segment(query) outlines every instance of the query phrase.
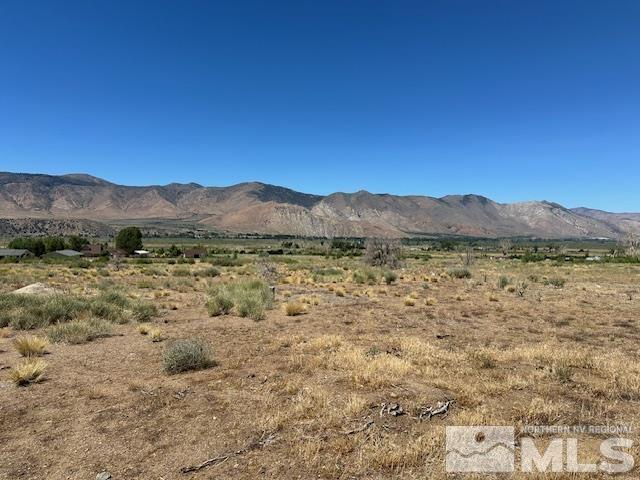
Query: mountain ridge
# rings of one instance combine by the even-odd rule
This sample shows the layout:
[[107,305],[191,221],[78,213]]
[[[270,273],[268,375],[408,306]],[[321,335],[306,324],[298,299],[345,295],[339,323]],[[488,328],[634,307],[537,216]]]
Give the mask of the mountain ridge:
[[618,214],[585,208],[570,209],[550,201],[532,201],[501,204],[481,195],[470,194],[435,197],[416,195],[373,194],[363,189],[353,193],[337,192],[327,195],[310,194],[260,182],[246,182],[224,187],[204,186],[197,183],[172,183],[165,185],[133,186],[120,185],[85,173],[58,175],[0,172],[0,218],[88,219],[107,223],[122,220],[165,219],[169,221],[192,219],[206,227],[240,233],[286,234],[316,236],[379,236],[400,237],[412,234],[445,234],[490,237],[511,236],[533,236],[545,238],[585,237],[618,238],[630,231],[640,231],[640,214]]

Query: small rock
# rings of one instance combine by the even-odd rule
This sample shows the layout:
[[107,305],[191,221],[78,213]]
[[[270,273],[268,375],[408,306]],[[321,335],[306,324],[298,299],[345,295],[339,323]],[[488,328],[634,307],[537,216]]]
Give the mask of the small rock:
[[112,479],[112,475],[109,472],[105,471],[98,474],[97,473],[96,480],[108,480]]

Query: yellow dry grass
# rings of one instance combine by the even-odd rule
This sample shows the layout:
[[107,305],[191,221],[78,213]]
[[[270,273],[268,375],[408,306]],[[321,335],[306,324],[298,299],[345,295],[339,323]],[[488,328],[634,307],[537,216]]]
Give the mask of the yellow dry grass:
[[12,343],[14,347],[22,357],[40,356],[44,355],[49,344],[48,340],[45,338],[33,336],[21,336],[14,339]]
[[40,382],[43,378],[47,366],[46,362],[39,360],[30,360],[15,367],[9,373],[10,378],[17,386],[25,386],[32,383]]

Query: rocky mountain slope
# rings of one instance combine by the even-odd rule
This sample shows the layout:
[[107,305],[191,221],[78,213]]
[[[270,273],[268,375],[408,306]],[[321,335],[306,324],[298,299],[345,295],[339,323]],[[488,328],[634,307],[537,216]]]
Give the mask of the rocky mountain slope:
[[572,209],[573,212],[580,215],[596,219],[607,224],[612,228],[622,231],[640,233],[640,213],[613,213],[600,210],[592,209],[582,207]]
[[617,220],[578,209],[571,210],[547,201],[501,204],[479,195],[454,195],[437,198],[422,196],[398,196],[361,191],[354,193],[336,193],[326,196],[312,195],[261,183],[244,183],[227,187],[205,187],[195,183],[139,187],[118,185],[89,175],[79,174],[57,176],[36,174],[0,173],[0,217],[10,218],[71,219],[88,219],[106,222],[142,219],[188,220],[213,228],[239,232],[325,236],[403,236],[428,233],[485,236],[532,236],[552,238],[571,237],[618,237],[636,224],[633,215]]
[[20,235],[32,235],[36,236],[43,235],[65,236],[76,235],[94,237],[110,237],[116,234],[115,229],[103,223],[84,219],[61,219],[7,218],[0,218],[0,236],[7,237],[12,237]]

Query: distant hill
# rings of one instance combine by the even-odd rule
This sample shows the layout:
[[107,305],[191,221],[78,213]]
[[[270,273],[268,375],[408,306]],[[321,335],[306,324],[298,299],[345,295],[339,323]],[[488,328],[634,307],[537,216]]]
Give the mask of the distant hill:
[[115,235],[115,230],[111,227],[103,223],[99,222],[82,219],[44,219],[22,218],[17,219],[11,218],[0,218],[0,236],[7,237],[13,237],[19,235],[46,235],[63,236],[76,235],[92,237],[109,237]]
[[450,234],[489,237],[506,236],[533,236],[546,238],[597,237],[617,238],[640,225],[640,214],[614,214],[586,209],[568,209],[555,203],[543,201],[502,204],[478,195],[452,195],[439,198],[424,196],[399,196],[361,191],[354,193],[336,193],[326,196],[308,194],[281,187],[256,182],[239,184],[227,187],[205,187],[195,183],[158,186],[122,186],[85,174],[74,174],[57,176],[36,174],[0,173],[0,218],[83,219],[112,223],[124,220],[185,221],[231,232],[325,236],[404,236],[422,234]]
[[640,233],[640,213],[613,213],[600,210],[592,209],[582,207],[572,209],[573,212],[580,215],[596,219],[607,224],[612,228],[622,231]]

